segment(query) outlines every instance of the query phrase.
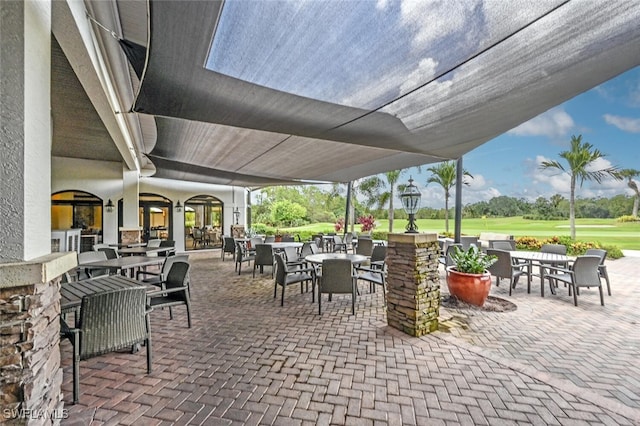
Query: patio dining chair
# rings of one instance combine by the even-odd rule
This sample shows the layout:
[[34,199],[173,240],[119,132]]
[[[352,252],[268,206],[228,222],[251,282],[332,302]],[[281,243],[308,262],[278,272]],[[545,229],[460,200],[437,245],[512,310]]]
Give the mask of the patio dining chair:
[[[509,280],[509,295],[512,295],[512,289],[514,289],[520,276],[527,275],[527,271],[524,270],[522,265],[515,263],[509,251],[489,248],[486,251],[487,256],[492,255],[497,257],[497,261],[488,268],[489,272],[496,278],[496,286],[499,286],[501,279],[506,278]],[[528,283],[527,293],[530,293],[530,280]]]
[[600,263],[598,269],[599,274],[601,278],[604,278],[607,286],[607,292],[610,297],[611,295],[610,282],[605,261],[607,255],[607,251],[602,249],[587,249],[584,255],[594,255],[600,257]]
[[462,249],[466,251],[472,244],[478,246],[479,246],[478,239],[480,238],[476,236],[461,236],[460,238],[460,242],[462,245]]
[[[342,252],[347,253],[348,251],[348,247],[347,242],[343,240],[341,236],[337,235],[333,235],[333,242],[332,246],[333,246],[332,252]],[[350,242],[349,245],[351,244]]]
[[273,272],[275,263],[272,246],[269,244],[255,244],[255,255],[253,271],[253,278],[255,278],[255,271],[259,267],[261,275],[264,271],[264,266],[271,266],[271,275],[273,278]]
[[223,261],[225,260],[226,254],[231,254],[233,258],[234,256],[235,258],[235,250],[236,246],[235,239],[232,237],[225,236],[224,238],[223,236],[223,246],[221,252],[221,256]]
[[322,264],[322,274],[319,278],[318,283],[318,294],[319,314],[321,316],[322,294],[329,294],[329,301],[332,301],[332,294],[351,294],[352,310],[352,314],[355,315],[355,308],[357,289],[357,282],[358,276],[354,272],[352,264],[349,259],[325,259]]
[[571,266],[567,268],[552,266],[544,266],[545,271],[547,270],[550,272],[544,274],[544,278],[549,280],[550,283],[560,281],[566,284],[569,288],[569,296],[573,293],[574,305],[578,305],[577,299],[580,287],[595,287],[599,290],[601,305],[604,306],[604,301],[602,285],[598,269],[600,262],[600,256],[583,255],[577,257]]
[[[157,272],[151,271],[140,270],[136,272],[136,279],[146,284],[149,284],[160,287],[162,288],[165,281],[167,277],[169,271],[174,262],[188,262],[188,255],[174,255],[166,258],[162,265],[161,270]],[[144,278],[146,276],[149,278]]]
[[153,308],[160,308],[169,307],[170,319],[173,319],[173,314],[172,307],[184,305],[186,308],[187,314],[188,328],[191,328],[191,307],[189,293],[189,278],[190,263],[182,261],[175,261],[171,266],[166,278],[163,283],[163,288],[156,291],[147,293],[149,300],[149,305]]
[[385,263],[387,247],[385,246],[374,246],[370,261],[368,265],[361,265],[355,266],[355,270],[358,275],[358,280],[362,280],[368,282],[370,286],[370,292],[373,293],[376,291],[376,286],[381,286],[384,293],[383,295],[386,306],[386,261]]
[[368,257],[372,255],[373,249],[374,243],[373,245],[373,240],[369,238],[359,238],[358,243],[356,247],[356,254],[360,254]]
[[459,243],[449,243],[444,245],[444,254],[438,258],[438,262],[443,265],[445,270],[445,274],[447,273],[446,271],[447,267],[451,266],[454,264],[453,260],[451,256],[455,253],[455,248],[463,246]]
[[145,344],[147,353],[147,374],[152,372],[152,353],[149,316],[151,308],[147,306],[147,294],[145,286],[133,286],[125,288],[92,294],[83,297],[78,320],[76,327],[70,327],[61,316],[60,322],[61,330],[61,336],[69,339],[73,347],[73,404],[79,403],[80,394],[80,374],[79,361],[140,344]]
[[276,262],[276,268],[274,284],[274,300],[277,296],[277,290],[278,286],[282,286],[281,303],[282,307],[284,304],[284,298],[286,287],[292,284],[300,283],[301,287],[300,289],[302,294],[304,291],[303,284],[306,284],[308,291],[308,283],[312,281],[312,291],[316,290],[312,275],[307,271],[296,268],[290,268],[287,264],[284,253],[280,252],[273,254]]
[[235,264],[235,268],[239,275],[241,274],[241,270],[243,262],[247,262],[250,267],[251,261],[255,259],[255,252],[250,252],[247,248],[245,242],[241,241],[236,241],[235,257],[236,259]]
[[98,277],[99,276],[109,275],[109,269],[95,269],[83,268],[82,265],[88,263],[102,261],[107,260],[107,256],[106,252],[102,251],[86,251],[78,254],[78,266],[77,279],[81,280]]

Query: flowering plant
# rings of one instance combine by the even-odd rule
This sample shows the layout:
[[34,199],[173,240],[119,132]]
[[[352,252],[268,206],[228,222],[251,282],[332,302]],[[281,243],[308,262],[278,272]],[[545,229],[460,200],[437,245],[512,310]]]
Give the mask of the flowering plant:
[[336,232],[339,232],[343,230],[344,228],[345,222],[344,218],[339,218],[334,225],[334,228]]
[[375,218],[371,215],[367,215],[369,216],[363,216],[359,217],[358,222],[361,226],[361,231],[364,232],[368,232],[375,228]]

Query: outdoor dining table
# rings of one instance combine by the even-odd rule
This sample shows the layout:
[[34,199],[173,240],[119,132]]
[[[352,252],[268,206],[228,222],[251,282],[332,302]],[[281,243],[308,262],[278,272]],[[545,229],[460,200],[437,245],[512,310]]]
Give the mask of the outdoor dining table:
[[137,256],[128,256],[126,257],[122,257],[80,264],[78,264],[78,269],[108,269],[111,271],[129,271],[128,275],[133,276],[133,269],[145,268],[148,266],[158,265],[164,262],[165,258],[161,257]]
[[[544,297],[544,265],[561,264],[571,262],[571,258],[565,255],[553,253],[526,251],[517,250],[510,252],[513,259],[526,261],[528,285],[530,285],[533,273],[532,272],[534,263],[540,266],[541,296]],[[555,294],[555,290],[553,285],[550,286],[552,294]]]
[[62,283],[60,293],[61,297],[60,302],[60,308],[62,314],[79,311],[82,302],[82,298],[87,295],[130,287],[147,286],[149,291],[157,290],[157,287],[152,286],[148,286],[134,279],[118,275],[107,276],[78,281]]
[[357,254],[347,253],[319,253],[315,254],[305,256],[305,261],[316,264],[322,264],[324,260],[335,259],[347,259],[351,260],[352,264],[360,264],[370,259],[366,256]]
[[122,248],[117,251],[121,255],[138,255],[159,254],[167,254],[175,251],[175,247],[154,247],[140,246],[136,247]]
[[266,243],[269,245],[275,250],[280,250],[285,248],[286,247],[293,247],[297,249],[302,247],[304,243],[298,242],[274,242],[270,243]]

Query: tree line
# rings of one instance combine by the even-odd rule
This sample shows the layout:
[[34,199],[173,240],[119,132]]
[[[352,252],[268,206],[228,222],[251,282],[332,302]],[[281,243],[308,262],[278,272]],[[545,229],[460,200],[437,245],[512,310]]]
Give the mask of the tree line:
[[[578,136],[572,136],[569,149],[559,153],[561,161],[546,161],[541,164],[540,169],[555,169],[559,172],[567,174],[571,182],[571,188],[569,200],[558,194],[548,198],[540,197],[534,201],[506,196],[495,197],[490,200],[466,205],[462,208],[463,217],[469,218],[522,216],[526,218],[539,220],[570,219],[572,238],[575,238],[575,218],[615,218],[626,216],[637,218],[640,192],[634,178],[640,176],[640,171],[631,169],[619,169],[615,167],[594,168],[595,163],[606,155]],[[260,223],[272,226],[297,226],[310,223],[333,222],[345,217],[346,195],[346,184],[334,184],[329,191],[315,186],[295,186],[264,188],[258,193],[252,211],[252,223]],[[404,170],[396,170],[352,182],[351,200],[347,223],[355,224],[358,217],[373,214],[376,218],[389,220],[389,230],[393,229],[393,218],[406,219],[407,215],[402,208],[394,208],[393,199],[406,188],[404,184],[397,184]],[[449,207],[449,199],[456,184],[456,165],[454,161],[444,161],[426,169],[431,174],[425,183],[442,186],[445,194],[445,209],[422,208],[416,215],[416,219],[444,219],[447,232],[449,219],[453,214],[453,209]],[[576,193],[585,181],[591,180],[600,183],[606,176],[621,180],[626,178],[628,186],[636,193],[634,197],[619,195],[609,198],[580,198]],[[462,183],[468,185],[473,175],[464,169]]]

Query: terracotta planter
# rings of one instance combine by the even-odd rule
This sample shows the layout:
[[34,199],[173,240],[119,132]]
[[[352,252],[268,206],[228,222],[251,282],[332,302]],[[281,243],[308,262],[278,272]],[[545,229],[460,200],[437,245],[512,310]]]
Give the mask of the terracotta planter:
[[449,293],[464,302],[478,306],[483,306],[489,294],[491,287],[491,276],[489,272],[482,274],[475,274],[463,273],[456,271],[454,266],[448,266],[447,284],[449,289]]

